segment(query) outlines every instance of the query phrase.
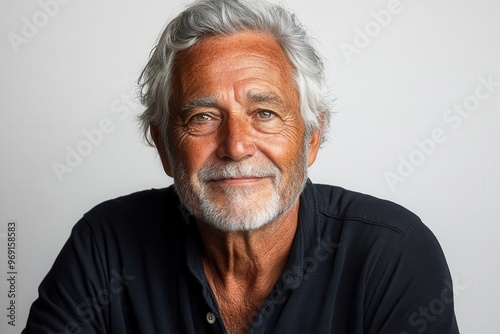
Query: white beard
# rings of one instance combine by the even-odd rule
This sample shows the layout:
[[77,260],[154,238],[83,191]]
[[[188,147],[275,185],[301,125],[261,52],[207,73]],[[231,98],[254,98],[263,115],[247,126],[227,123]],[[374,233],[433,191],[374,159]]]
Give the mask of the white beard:
[[[307,146],[303,147],[301,159],[291,168],[289,184],[281,186],[285,188],[281,192],[279,187],[282,176],[281,172],[268,158],[252,161],[251,159],[240,162],[218,163],[206,163],[197,174],[195,180],[191,180],[186,173],[186,168],[180,163],[170,165],[174,167],[174,178],[176,190],[181,201],[190,212],[197,218],[224,232],[249,231],[258,229],[273,221],[292,207],[298,199],[305,185],[307,178]],[[260,190],[262,185],[248,185],[235,187],[227,186],[215,186],[209,181],[219,179],[239,177],[265,177],[272,181],[272,186],[266,186],[265,191]],[[216,203],[214,196],[223,195],[225,199],[222,203]],[[259,191],[262,195],[256,199],[256,191]]]
[[[278,189],[279,180],[281,175],[280,171],[273,166],[272,173],[262,173],[258,171],[251,165],[244,165],[239,164],[217,168],[217,173],[213,173],[208,169],[204,169],[198,174],[201,182],[201,189],[198,197],[202,214],[201,218],[215,227],[223,231],[229,232],[242,231],[248,231],[260,228],[280,215],[280,197]],[[207,192],[207,183],[203,181],[204,178],[203,174],[207,174],[211,179],[210,174],[221,174],[227,177],[242,176],[263,176],[266,174],[273,179],[273,185],[270,194],[262,198],[256,200],[254,192],[256,186],[247,186],[234,188],[230,187],[218,188],[216,191],[224,194],[227,199],[222,205],[218,205]]]

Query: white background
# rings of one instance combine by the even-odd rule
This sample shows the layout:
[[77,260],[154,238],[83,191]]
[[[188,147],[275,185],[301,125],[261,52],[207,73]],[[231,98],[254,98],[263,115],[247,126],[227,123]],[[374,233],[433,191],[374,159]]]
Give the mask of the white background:
[[[402,0],[386,26],[380,28],[372,13],[388,9],[387,1],[348,1],[290,0],[285,4],[296,13],[314,37],[326,62],[332,95],[337,98],[329,142],[322,149],[309,175],[314,182],[329,183],[396,201],[418,214],[440,240],[454,278],[456,311],[462,333],[496,333],[498,329],[500,230],[498,219],[500,181],[499,126],[500,86],[479,90],[490,95],[473,107],[475,90],[482,78],[500,82],[500,3],[495,0],[464,0],[420,1]],[[143,110],[139,105],[125,102],[134,95],[135,82],[160,31],[168,19],[181,10],[181,1],[68,1],[44,10],[39,3],[52,3],[56,0],[30,1],[3,0],[0,4],[0,248],[0,333],[19,333],[25,323],[30,305],[38,295],[36,290],[68,236],[73,225],[86,211],[103,200],[146,188],[167,186],[172,181],[164,175],[155,151],[143,143],[134,117]],[[16,328],[7,327],[6,229],[10,219],[18,224]],[[473,110],[461,123],[444,121],[448,109],[467,100]],[[68,152],[79,148],[89,153],[58,178],[53,163],[65,165]],[[89,148],[81,145],[87,139],[82,131],[96,129],[105,118],[111,130]],[[391,187],[385,176],[388,172],[397,174],[401,159],[411,159],[417,166]],[[416,142],[428,140],[436,129],[440,129],[445,140],[422,154]],[[360,44],[359,30],[372,29],[369,45]],[[358,49],[348,58],[340,49],[347,44]],[[39,25],[36,31],[27,29],[28,21]],[[24,39],[19,45],[12,41],[14,34]]]

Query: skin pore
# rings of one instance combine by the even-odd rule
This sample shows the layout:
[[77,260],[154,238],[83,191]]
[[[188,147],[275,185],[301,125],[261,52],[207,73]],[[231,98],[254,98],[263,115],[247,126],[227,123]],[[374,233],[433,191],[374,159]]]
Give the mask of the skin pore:
[[218,303],[224,324],[229,333],[245,333],[264,299],[270,292],[284,269],[298,223],[299,196],[308,167],[314,162],[319,147],[320,131],[314,131],[306,137],[306,127],[299,109],[299,98],[295,85],[292,66],[279,44],[270,36],[261,32],[240,32],[229,36],[207,37],[177,55],[177,64],[175,68],[167,140],[163,140],[152,125],[151,132],[167,174],[173,177],[181,200],[195,216],[204,245],[204,270]]

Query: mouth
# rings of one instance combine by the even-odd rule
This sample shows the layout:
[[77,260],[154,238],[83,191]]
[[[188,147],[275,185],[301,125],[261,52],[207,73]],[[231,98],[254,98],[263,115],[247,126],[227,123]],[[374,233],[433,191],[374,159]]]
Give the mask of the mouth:
[[209,181],[209,182],[213,182],[217,184],[224,185],[230,185],[234,186],[241,185],[247,185],[257,183],[263,180],[268,178],[268,177],[246,176],[240,176],[238,177],[234,177],[215,179]]

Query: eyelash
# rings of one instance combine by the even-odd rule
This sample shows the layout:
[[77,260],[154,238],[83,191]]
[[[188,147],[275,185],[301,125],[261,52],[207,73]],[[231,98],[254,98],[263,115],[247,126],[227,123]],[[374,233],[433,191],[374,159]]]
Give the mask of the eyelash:
[[257,113],[258,116],[262,116],[262,114],[267,114],[266,117],[261,117],[259,118],[265,119],[269,119],[276,115],[275,113],[269,110],[259,110]]
[[[208,121],[213,119],[213,116],[207,113],[200,113],[193,116],[189,119],[189,122],[194,121],[199,122],[203,122]],[[272,111],[266,109],[262,110],[258,110],[256,113],[257,117],[261,119],[270,119],[276,116],[276,115],[277,114]]]
[[[223,120],[224,116],[217,113],[207,112],[199,112],[188,118],[186,124],[185,122],[186,129],[191,135],[198,136],[206,136],[216,132]],[[256,131],[264,133],[276,133],[280,131],[283,125],[283,120],[276,112],[266,109],[258,109],[253,112],[252,120],[249,120]]]
[[[206,113],[201,113],[193,116],[190,120],[191,122],[191,120],[199,122],[203,122],[211,120],[213,117]],[[204,119],[201,119],[201,117],[204,117]]]

